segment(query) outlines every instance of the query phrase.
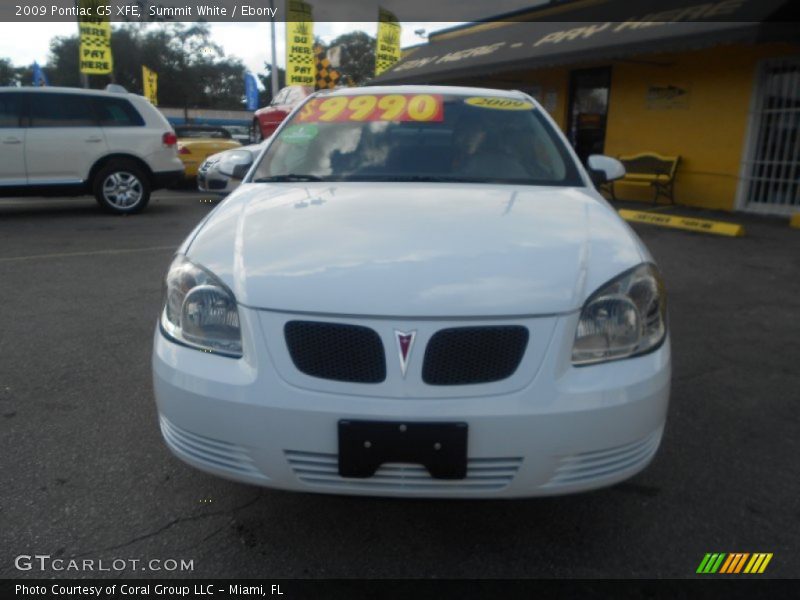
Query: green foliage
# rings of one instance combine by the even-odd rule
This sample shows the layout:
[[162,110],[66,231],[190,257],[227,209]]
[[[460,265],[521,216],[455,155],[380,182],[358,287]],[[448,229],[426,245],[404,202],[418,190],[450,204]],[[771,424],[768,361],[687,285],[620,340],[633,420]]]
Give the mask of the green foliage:
[[[33,64],[19,67],[14,67],[10,60],[4,58],[0,58],[0,86],[29,86],[33,85]],[[47,68],[42,68],[49,80],[52,74]]]
[[343,81],[347,81],[348,77],[356,85],[361,85],[367,82],[374,76],[375,64],[375,39],[361,30],[341,35],[333,40],[327,47],[342,46],[341,66],[335,68],[343,77]]
[[[212,42],[209,26],[205,23],[173,23],[165,24],[156,29],[146,29],[137,22],[114,27],[111,39],[115,82],[136,93],[143,93],[142,64],[158,73],[159,106],[176,107],[242,110],[244,103],[244,64],[238,59],[226,57],[220,46]],[[58,37],[51,40],[49,61],[44,68],[51,85],[58,86],[81,87],[81,79],[78,66],[79,54],[78,35],[67,37]],[[111,76],[89,76],[90,88],[102,88],[111,81]],[[31,67],[17,68],[17,80],[23,85],[31,85],[31,76],[22,76],[20,72]],[[3,62],[0,62],[0,86],[4,79]]]
[[[259,92],[259,107],[263,107],[269,105],[272,99],[271,82],[272,75],[271,64],[266,62],[265,65],[266,75],[258,74],[258,78],[265,89]],[[285,85],[286,79],[286,74],[284,69],[278,67],[278,90],[282,89]]]
[[[212,42],[209,24],[199,23],[165,23],[156,28],[146,28],[142,23],[130,23],[114,26],[111,39],[115,82],[136,93],[143,93],[142,64],[158,73],[159,106],[242,110],[244,103],[244,64],[238,59],[226,56],[220,46]],[[337,37],[327,47],[342,46],[342,64],[337,68],[344,82],[349,80],[356,85],[364,84],[374,76],[375,60],[375,38],[363,32],[352,32]],[[56,38],[51,41],[48,63],[42,66],[51,85],[77,87],[82,85],[78,66],[79,56],[79,41],[77,35]],[[0,59],[0,85],[32,85],[31,65],[15,68],[8,60]],[[271,99],[271,67],[266,64],[266,74],[257,75],[265,89],[260,93],[259,106],[268,105]],[[111,82],[111,76],[89,76],[90,87],[100,89]],[[285,86],[285,70],[278,69],[279,89]]]
[[[81,83],[79,69],[79,46],[78,35],[68,37],[57,37],[50,41],[50,55],[46,66],[50,85],[57,86],[80,87]],[[112,34],[112,52],[114,42]],[[28,81],[23,85],[31,85]]]
[[9,86],[16,85],[18,75],[17,71],[9,60],[0,57],[0,86]]

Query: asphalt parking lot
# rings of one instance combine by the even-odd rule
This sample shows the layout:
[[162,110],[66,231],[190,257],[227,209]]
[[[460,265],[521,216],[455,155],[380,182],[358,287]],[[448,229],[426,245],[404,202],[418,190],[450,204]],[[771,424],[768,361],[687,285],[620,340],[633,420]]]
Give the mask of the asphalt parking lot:
[[[150,380],[151,341],[161,300],[161,281],[175,247],[213,206],[202,194],[159,191],[143,215],[124,217],[101,214],[92,199],[0,199],[0,420],[3,484],[0,488],[0,576],[399,577],[691,577],[706,552],[774,552],[766,577],[800,577],[800,479],[798,475],[800,400],[800,233],[778,220],[736,216],[748,230],[745,238],[724,238],[636,225],[664,272],[669,292],[674,368],[672,397],[666,436],[654,463],[636,478],[606,490],[566,497],[508,501],[427,501],[341,497],[280,492],[231,483],[196,471],[173,457],[161,441]],[[110,561],[117,558],[193,560],[193,572],[20,572],[13,562],[22,553]]]

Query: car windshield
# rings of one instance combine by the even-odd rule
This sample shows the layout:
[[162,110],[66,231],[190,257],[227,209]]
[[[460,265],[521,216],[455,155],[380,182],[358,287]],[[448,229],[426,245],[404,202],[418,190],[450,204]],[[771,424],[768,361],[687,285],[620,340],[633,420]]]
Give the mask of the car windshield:
[[175,131],[178,138],[204,138],[227,139],[231,139],[231,133],[222,127],[217,128],[211,127],[176,127]]
[[537,185],[583,185],[577,169],[564,145],[540,110],[527,100],[505,96],[408,93],[388,94],[351,93],[311,98],[283,127],[254,172],[253,182],[296,181],[412,181],[506,183]]

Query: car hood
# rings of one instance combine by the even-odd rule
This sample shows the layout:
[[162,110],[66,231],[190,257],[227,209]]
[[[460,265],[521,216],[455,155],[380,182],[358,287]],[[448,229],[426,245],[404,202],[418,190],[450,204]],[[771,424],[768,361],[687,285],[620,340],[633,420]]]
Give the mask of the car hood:
[[553,314],[576,310],[598,286],[648,257],[634,233],[605,202],[586,189],[524,186],[428,183],[289,183],[285,184],[244,184],[203,222],[182,248],[191,260],[211,270],[233,290],[239,303],[252,307],[297,312],[418,317],[427,316],[488,316]]

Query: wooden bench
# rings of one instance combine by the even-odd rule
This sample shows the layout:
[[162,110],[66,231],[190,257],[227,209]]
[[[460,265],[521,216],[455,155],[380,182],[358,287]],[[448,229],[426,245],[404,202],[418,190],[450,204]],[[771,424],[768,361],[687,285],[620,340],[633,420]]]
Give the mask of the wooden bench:
[[[653,203],[657,205],[659,196],[667,197],[674,205],[674,182],[677,169],[681,156],[668,157],[652,152],[646,152],[629,156],[620,156],[619,159],[626,169],[626,175],[616,182],[630,185],[651,186],[654,192]],[[613,200],[617,200],[613,181],[607,186]]]

